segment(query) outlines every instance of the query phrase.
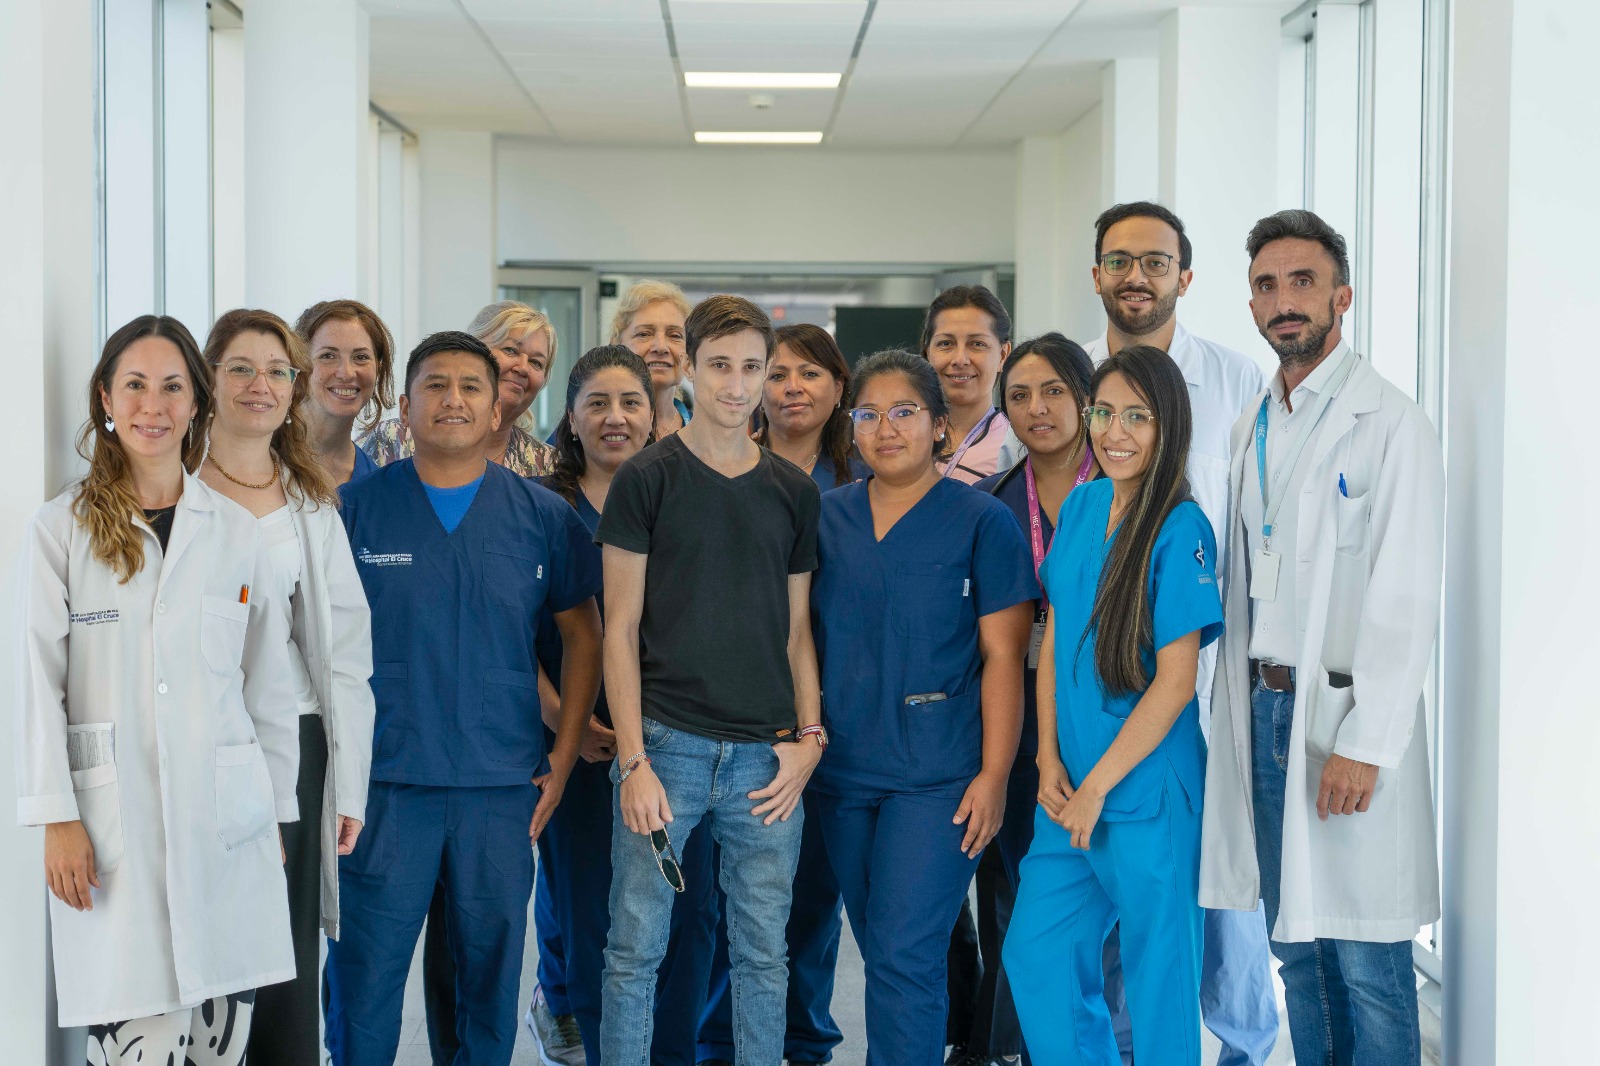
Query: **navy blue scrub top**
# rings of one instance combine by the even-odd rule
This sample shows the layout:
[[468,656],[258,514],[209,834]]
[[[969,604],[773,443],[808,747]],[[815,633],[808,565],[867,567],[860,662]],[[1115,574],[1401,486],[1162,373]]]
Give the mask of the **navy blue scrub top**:
[[[1055,616],[1055,656],[1057,729],[1062,757],[1072,781],[1081,783],[1110,746],[1144,693],[1113,694],[1104,688],[1095,665],[1096,632],[1085,635],[1104,564],[1121,526],[1108,538],[1105,534],[1115,483],[1106,479],[1087,484],[1070,493],[1059,515],[1059,531],[1040,573]],[[1155,677],[1155,651],[1192,632],[1200,631],[1202,648],[1221,637],[1223,613],[1214,570],[1216,549],[1212,526],[1198,504],[1188,499],[1172,510],[1160,530],[1150,559],[1147,592],[1154,642],[1143,654],[1146,675]],[[1206,753],[1199,721],[1199,700],[1192,697],[1160,744],[1108,793],[1101,818],[1111,821],[1152,817],[1160,811],[1162,786],[1169,768],[1176,776],[1196,813],[1202,804]]]
[[[824,453],[820,453],[815,461],[810,475],[821,492],[825,493],[840,487],[836,482],[836,468],[831,457]],[[871,469],[853,453],[849,457],[848,483],[859,481],[871,476]]]
[[358,445],[355,449],[355,458],[350,481],[354,482],[378,470],[378,464]]
[[[1031,519],[1028,508],[1025,475],[1020,462],[1008,470],[985,478],[973,485],[977,490],[988,493],[1006,505],[1022,530],[1026,546]],[[1038,746],[1036,669],[1027,667],[1025,660],[1024,671],[1024,725],[1018,755],[1018,762],[1036,759]],[[1054,537],[1054,516],[1041,506],[1041,526],[1044,549],[1048,553]],[[1032,549],[1030,544],[1028,550],[1030,562],[1032,558]]]
[[[1038,593],[1025,539],[1002,502],[953,479],[942,479],[877,542],[865,480],[823,494],[819,526],[819,564],[812,586],[813,623],[822,677],[824,719],[832,741],[811,782],[822,791],[838,795],[915,791],[967,785],[983,766],[978,618],[1035,599]],[[906,697],[941,692],[947,699],[908,705]]]
[[[554,687],[559,691],[563,658],[563,643],[552,612],[548,608],[542,613],[536,639],[537,659]],[[592,537],[600,521],[600,514],[580,489],[576,495],[575,510]],[[612,724],[602,685],[594,709],[595,717],[609,728]],[[603,589],[597,589],[597,601],[603,617]],[[540,478],[539,483],[548,486],[550,478]]]
[[539,768],[546,751],[538,698],[534,637],[543,611],[565,611],[594,596],[600,588],[600,559],[582,519],[561,497],[495,463],[488,463],[480,490],[454,534],[445,534],[409,457],[341,488],[342,515],[372,613],[373,689],[376,707],[372,779],[433,786],[479,786],[525,784]]

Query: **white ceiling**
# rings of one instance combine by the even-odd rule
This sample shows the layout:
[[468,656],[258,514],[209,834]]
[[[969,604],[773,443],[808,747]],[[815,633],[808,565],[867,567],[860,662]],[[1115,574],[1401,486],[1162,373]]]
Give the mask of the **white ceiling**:
[[[658,146],[691,144],[694,130],[825,130],[824,146],[859,149],[999,146],[1068,127],[1100,98],[1101,68],[1118,55],[1156,53],[1158,19],[1176,6],[1224,2],[1293,6],[1280,0],[362,0],[371,15],[370,92],[375,103],[415,129],[480,129],[553,138],[565,143]],[[749,90],[683,88],[684,70],[844,72],[838,90],[774,90],[771,109],[752,108]]]

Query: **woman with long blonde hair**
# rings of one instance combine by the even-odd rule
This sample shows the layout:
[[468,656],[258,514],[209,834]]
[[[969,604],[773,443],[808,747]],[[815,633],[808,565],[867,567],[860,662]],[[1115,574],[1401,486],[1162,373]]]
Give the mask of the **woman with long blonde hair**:
[[278,822],[296,818],[295,702],[286,682],[288,627],[264,583],[257,523],[184,469],[200,454],[212,398],[210,376],[190,333],[176,319],[151,315],[132,320],[109,337],[88,385],[88,420],[77,440],[88,474],[37,512],[25,541],[18,674],[19,821],[43,827],[60,1025],[89,1027],[88,1062],[122,1062],[134,1047],[147,1063],[181,1058],[205,1066],[235,1066],[243,1060],[255,989],[294,977]]
[[337,856],[352,851],[365,819],[375,705],[368,683],[371,672],[370,613],[338,511],[336,490],[310,440],[308,421],[292,414],[304,409],[312,368],[300,337],[279,316],[264,310],[234,309],[223,314],[213,326],[204,350],[215,402],[205,435],[207,449],[197,474],[209,487],[250,513],[259,528],[265,564],[262,593],[290,637],[287,673],[298,713],[299,769],[296,791],[301,820],[283,827],[296,980],[260,990],[255,1005],[258,1022],[249,1039],[251,1066],[316,1062],[320,1056],[319,935],[339,936]]

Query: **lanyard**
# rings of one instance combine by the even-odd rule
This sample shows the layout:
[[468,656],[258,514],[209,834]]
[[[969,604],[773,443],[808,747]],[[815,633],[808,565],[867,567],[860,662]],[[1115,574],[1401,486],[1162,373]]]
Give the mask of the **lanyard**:
[[966,452],[973,444],[984,437],[993,421],[998,414],[998,408],[992,408],[968,434],[960,446],[948,461],[945,470],[945,476],[953,476]]
[[1267,483],[1266,463],[1269,409],[1272,398],[1270,390],[1263,398],[1255,424],[1258,477],[1263,505],[1262,535],[1269,550],[1276,517],[1283,503],[1304,448],[1327,409],[1353,370],[1356,357],[1353,351],[1347,351],[1342,363],[1329,380],[1285,457],[1287,465],[1280,473],[1276,483],[1277,491],[1269,495]]
[[[1031,548],[1036,577],[1041,589],[1041,597],[1048,606],[1048,597],[1043,594],[1043,587],[1039,575],[1048,547],[1044,542],[1041,506],[1035,477],[1030,458],[1025,458],[1024,463],[1024,474],[1030,519],[1029,526]],[[1092,450],[1086,446],[1085,455],[1072,488],[1080,487],[1088,479],[1094,460]]]

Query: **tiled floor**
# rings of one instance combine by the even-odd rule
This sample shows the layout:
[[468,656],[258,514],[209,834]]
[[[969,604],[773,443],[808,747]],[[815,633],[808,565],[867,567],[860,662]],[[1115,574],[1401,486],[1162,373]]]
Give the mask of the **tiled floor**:
[[[844,1042],[836,1049],[833,1062],[839,1066],[864,1066],[865,1056],[863,975],[860,956],[847,925],[841,948],[833,1008],[835,1019],[844,1035]],[[401,1047],[395,1066],[431,1066],[420,994],[420,945],[407,985]],[[538,942],[533,938],[530,918],[530,934],[526,948],[523,972],[523,1003],[528,1002],[535,980]],[[519,1026],[517,1049],[512,1061],[514,1066],[539,1066],[539,1058],[525,1027]],[[1294,1060],[1287,1041],[1287,1024],[1282,1023],[1282,1037],[1269,1062],[1269,1066],[1292,1066]],[[1210,1033],[1202,1033],[1202,1063],[1216,1063],[1220,1045]],[[1280,1018],[1282,992],[1279,988]]]

